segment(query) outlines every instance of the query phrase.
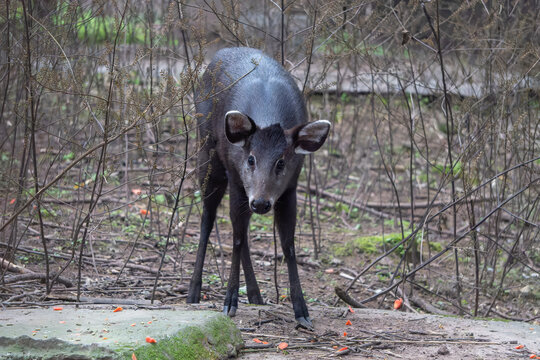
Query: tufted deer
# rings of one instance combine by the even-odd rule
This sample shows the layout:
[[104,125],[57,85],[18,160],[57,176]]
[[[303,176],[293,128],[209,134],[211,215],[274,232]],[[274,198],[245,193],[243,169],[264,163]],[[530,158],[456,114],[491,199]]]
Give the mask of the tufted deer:
[[209,237],[215,220],[217,208],[229,183],[230,187],[230,214],[233,230],[233,244],[232,263],[223,312],[231,316],[235,315],[238,305],[240,261],[243,265],[249,303],[264,304],[251,263],[248,241],[248,225],[252,213],[264,214],[273,209],[275,222],[288,268],[291,296],[296,321],[303,327],[313,328],[303,296],[296,263],[294,240],[296,217],[296,187],[304,156],[319,149],[325,141],[330,129],[330,123],[325,120],[309,122],[304,99],[293,79],[282,66],[259,50],[247,48],[229,48],[218,51],[202,77],[202,83],[196,94],[196,108],[198,115],[198,125],[202,147],[198,156],[199,178],[203,196],[203,210],[198,251],[187,299],[187,303],[198,303],[200,298],[203,266]]

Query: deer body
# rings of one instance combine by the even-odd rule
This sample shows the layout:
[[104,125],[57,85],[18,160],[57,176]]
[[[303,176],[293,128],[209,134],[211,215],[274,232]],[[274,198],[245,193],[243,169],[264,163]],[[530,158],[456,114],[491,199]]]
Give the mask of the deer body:
[[246,48],[229,48],[218,51],[202,77],[202,83],[196,95],[196,106],[199,132],[202,145],[198,158],[199,179],[203,196],[203,209],[199,247],[187,299],[188,303],[199,303],[202,280],[202,272],[208,240],[215,220],[217,208],[229,183],[230,191],[230,214],[233,230],[233,249],[231,269],[223,312],[234,317],[238,304],[240,262],[243,266],[249,303],[263,304],[249,254],[248,239],[249,220],[253,212],[263,214],[274,208],[274,218],[289,271],[290,293],[296,320],[304,327],[312,328],[300,284],[295,256],[294,235],[296,220],[296,186],[304,155],[315,151],[323,145],[330,128],[330,122],[323,120],[308,123],[306,109],[303,97],[291,76],[277,62],[258,50]]

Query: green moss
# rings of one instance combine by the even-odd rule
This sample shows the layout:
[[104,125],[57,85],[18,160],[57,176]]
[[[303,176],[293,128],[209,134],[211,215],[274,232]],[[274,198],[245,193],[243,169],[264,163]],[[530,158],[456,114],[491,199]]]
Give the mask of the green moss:
[[382,244],[383,239],[382,236],[363,236],[365,237],[360,237],[350,240],[343,244],[337,245],[334,248],[334,254],[337,256],[348,256],[352,255],[356,253],[363,253],[372,254],[378,252],[377,246]]
[[188,360],[195,359],[214,359],[227,358],[232,349],[231,344],[235,349],[239,349],[243,344],[240,333],[230,318],[226,316],[222,316],[209,323],[207,328],[203,329],[193,326],[188,327],[175,336],[164,339],[157,339],[156,344],[146,344],[134,350],[129,350],[125,352],[126,358],[130,358],[133,352],[138,360],[151,359],[184,359]]
[[[402,240],[401,233],[390,233],[383,236],[379,235],[358,237],[348,241],[344,244],[340,244],[333,247],[334,256],[349,256],[358,253],[372,254],[381,252],[384,243],[389,247],[393,247]],[[402,244],[395,250],[399,256],[403,255],[404,249]],[[412,232],[409,231],[405,232],[405,237],[409,236]]]

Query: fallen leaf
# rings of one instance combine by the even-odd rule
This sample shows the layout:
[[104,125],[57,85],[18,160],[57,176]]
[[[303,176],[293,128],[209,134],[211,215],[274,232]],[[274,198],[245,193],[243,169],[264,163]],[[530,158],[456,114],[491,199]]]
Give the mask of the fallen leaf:
[[132,353],[132,358],[131,356],[132,360],[137,360],[137,358],[135,354],[136,353]]
[[523,345],[519,345],[514,348],[516,349],[521,349],[525,346]]
[[352,325],[352,322],[350,320],[346,320],[348,321],[344,324],[347,325]]
[[133,326],[132,327],[136,326],[136,323],[134,323],[129,326]]
[[146,342],[151,343],[155,343],[157,342],[154,338],[147,336],[146,338]]
[[532,354],[528,357],[531,359],[537,359],[537,358],[536,354]]
[[60,324],[64,324],[66,322],[64,321],[59,321]]
[[152,321],[149,321],[146,323],[151,324],[152,324]]
[[337,349],[338,347],[339,346],[335,345],[331,347],[333,347],[333,349]]
[[262,344],[266,344],[265,345],[269,343],[266,341],[262,341]]
[[403,299],[401,298],[394,300],[394,304],[393,306],[395,310],[396,308],[396,310],[401,308],[403,303]]
[[278,346],[278,347],[280,350],[284,350],[288,347],[288,343],[285,342],[281,342]]
[[119,312],[123,310],[123,308],[122,307],[118,307],[114,309],[113,312]]
[[345,338],[347,336],[347,332],[344,332],[343,335]]
[[262,341],[260,339],[256,338],[254,338],[253,341],[257,343],[262,343]]
[[349,347],[344,347],[342,348],[337,351],[338,353],[343,352],[349,349],[347,348]]
[[63,307],[53,307],[54,312],[55,311],[59,311],[63,310]]
[[349,310],[351,313],[355,313],[354,309],[349,305]]

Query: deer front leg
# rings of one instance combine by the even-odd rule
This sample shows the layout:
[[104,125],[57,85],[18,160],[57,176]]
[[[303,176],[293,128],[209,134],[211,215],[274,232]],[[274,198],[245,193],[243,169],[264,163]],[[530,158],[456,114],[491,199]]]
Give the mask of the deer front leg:
[[296,220],[296,189],[292,188],[287,190],[275,204],[275,220],[281,242],[283,252],[288,268],[290,287],[291,300],[292,300],[295,318],[299,325],[308,329],[313,329],[313,327],[303,295],[297,268],[294,241],[294,236]]
[[[247,237],[249,221],[251,216],[251,212],[248,206],[248,199],[242,186],[240,181],[231,181],[230,190],[230,214],[233,230],[233,243],[232,262],[225,300],[224,303],[223,313],[234,316],[238,307],[238,296],[240,268],[240,262],[243,256],[242,252],[244,247],[246,248],[249,256],[249,250],[247,247]],[[248,282],[252,276],[255,281],[252,266],[251,269],[251,275],[246,275]],[[248,265],[252,265],[250,260]],[[247,264],[244,261],[244,266]]]

